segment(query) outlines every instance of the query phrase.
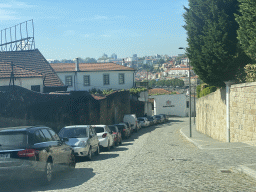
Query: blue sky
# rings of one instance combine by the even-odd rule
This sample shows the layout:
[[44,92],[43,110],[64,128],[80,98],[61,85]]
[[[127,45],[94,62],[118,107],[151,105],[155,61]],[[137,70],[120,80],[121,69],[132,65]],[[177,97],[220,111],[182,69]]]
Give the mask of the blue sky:
[[64,0],[29,0],[11,1],[13,0],[4,1],[0,0],[0,29],[4,29],[10,27],[27,20],[33,19],[35,31],[35,42],[36,46],[47,59],[72,59],[76,57],[93,57],[97,59],[105,53],[110,56],[112,53],[116,53],[119,59],[137,54],[140,58],[142,56],[159,54],[176,55],[180,53],[185,53],[177,47],[187,47],[186,37],[187,38],[186,32],[182,26],[185,24],[182,14],[184,13],[183,5],[188,6],[188,0],[131,0],[127,1],[113,0],[93,0],[95,1],[77,0],[70,1]]

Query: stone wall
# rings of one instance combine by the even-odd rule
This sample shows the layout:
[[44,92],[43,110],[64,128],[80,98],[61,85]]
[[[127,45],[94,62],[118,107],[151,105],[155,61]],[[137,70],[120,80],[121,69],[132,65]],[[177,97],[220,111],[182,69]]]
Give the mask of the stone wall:
[[245,142],[256,141],[256,82],[251,82],[253,83],[248,83],[232,85],[230,91],[230,137],[231,142]]
[[[49,94],[34,92],[21,87],[16,86],[13,88],[5,87],[0,87],[0,127],[2,127],[42,124],[50,127],[57,131],[64,126],[71,125],[88,124],[86,125],[105,124],[112,124],[122,122],[124,114],[128,114],[131,112],[130,101],[130,95],[129,91],[116,92],[104,97],[100,97],[100,99],[96,99],[87,92],[85,91],[81,91],[66,93],[55,93]],[[137,108],[138,112],[143,112],[143,109]]]
[[201,132],[208,135],[213,138],[222,141],[226,141],[226,101],[225,94],[226,90],[224,89],[219,89],[213,93],[210,94],[205,96],[198,99],[196,105],[196,129]]
[[[231,85],[230,92],[230,142],[256,142],[256,82],[252,83],[248,83],[238,84]],[[226,89],[219,89],[215,92],[205,96],[198,99],[196,108],[197,118],[196,129],[201,132],[208,135],[213,138],[222,141],[227,142],[226,135]]]

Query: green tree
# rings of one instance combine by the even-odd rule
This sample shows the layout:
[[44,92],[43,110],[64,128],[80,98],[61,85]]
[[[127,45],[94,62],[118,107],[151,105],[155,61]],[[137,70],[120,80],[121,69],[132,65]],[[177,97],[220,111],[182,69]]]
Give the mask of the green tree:
[[193,69],[203,82],[207,83],[207,84],[219,87],[224,87],[225,85],[224,81],[238,79],[244,70],[244,66],[250,62],[250,59],[246,55],[239,45],[236,32],[238,28],[238,24],[235,20],[234,14],[238,14],[238,0],[189,0],[189,8],[185,7],[186,13],[183,15],[186,23],[184,27],[187,31],[188,37],[187,41],[189,46],[186,51]]
[[238,22],[239,26],[238,31],[237,29],[238,37],[238,38],[243,49],[248,56],[255,61],[256,59],[256,26],[256,1],[250,0],[238,0],[240,3],[239,8],[239,13],[235,15],[236,17],[236,21]]

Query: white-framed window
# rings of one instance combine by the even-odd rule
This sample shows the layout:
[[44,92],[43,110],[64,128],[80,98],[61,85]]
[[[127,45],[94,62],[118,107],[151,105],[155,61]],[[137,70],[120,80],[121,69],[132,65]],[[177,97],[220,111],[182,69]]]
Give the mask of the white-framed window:
[[103,74],[103,85],[109,85],[110,83],[109,78],[109,74]]
[[72,76],[71,75],[69,76],[65,76],[65,85],[70,87],[73,86],[72,83]]
[[84,75],[84,86],[90,86],[90,75]]
[[119,73],[119,84],[125,84],[125,74],[123,73]]

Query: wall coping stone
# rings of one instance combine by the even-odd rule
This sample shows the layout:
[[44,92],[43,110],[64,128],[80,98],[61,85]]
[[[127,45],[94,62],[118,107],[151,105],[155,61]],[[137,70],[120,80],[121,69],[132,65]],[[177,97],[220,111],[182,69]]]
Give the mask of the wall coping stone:
[[249,83],[245,83],[235,84],[231,85],[231,89],[236,88],[248,87],[252,86],[256,86],[256,82],[247,82]]

